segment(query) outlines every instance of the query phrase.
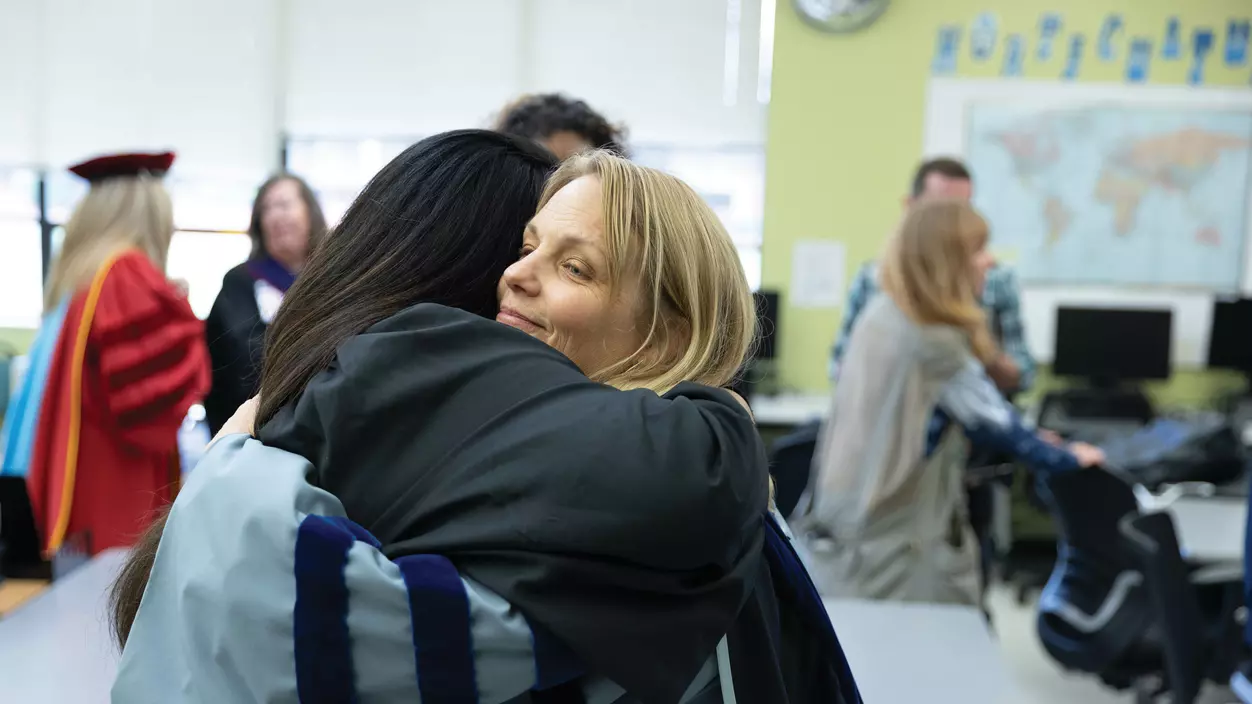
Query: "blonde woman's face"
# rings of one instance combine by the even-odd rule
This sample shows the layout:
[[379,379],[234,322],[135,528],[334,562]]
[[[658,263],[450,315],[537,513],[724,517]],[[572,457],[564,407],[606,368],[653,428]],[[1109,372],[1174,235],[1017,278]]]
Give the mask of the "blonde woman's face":
[[498,286],[500,310],[497,320],[541,340],[567,355],[585,374],[593,375],[631,356],[641,346],[641,288],[638,279],[620,282],[615,291],[609,279],[600,182],[594,177],[584,175],[558,191],[527,226],[519,260],[506,270]]

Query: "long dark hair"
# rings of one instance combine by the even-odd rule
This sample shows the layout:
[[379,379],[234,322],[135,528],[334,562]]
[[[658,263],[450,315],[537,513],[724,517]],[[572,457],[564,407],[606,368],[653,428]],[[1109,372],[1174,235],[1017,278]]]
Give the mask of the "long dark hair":
[[248,233],[252,241],[251,260],[266,255],[264,236],[262,228],[263,202],[265,196],[273,186],[286,181],[295,182],[307,211],[309,223],[309,251],[312,252],[326,234],[328,229],[325,215],[315,194],[307,182],[298,176],[287,172],[281,172],[269,178],[259,187],[253,202]]
[[[257,429],[300,394],[311,379],[329,365],[340,343],[417,302],[434,302],[493,317],[497,309],[496,286],[505,269],[516,260],[526,222],[534,215],[546,178],[556,164],[553,155],[528,140],[483,130],[461,130],[433,136],[408,148],[385,167],[367,184],[338,225],[315,250],[287,295],[267,335]],[[148,581],[167,516],[164,510],[135,544],[109,594],[112,629],[118,644],[124,647]]]

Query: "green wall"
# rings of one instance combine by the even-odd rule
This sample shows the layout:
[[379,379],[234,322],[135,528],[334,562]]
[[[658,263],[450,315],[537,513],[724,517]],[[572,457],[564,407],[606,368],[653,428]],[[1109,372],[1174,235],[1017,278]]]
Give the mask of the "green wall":
[[14,351],[20,354],[26,353],[33,342],[36,332],[34,329],[15,328],[0,328],[0,352],[6,351],[10,348]]
[[[1128,36],[1148,36],[1158,48],[1170,15],[1181,18],[1185,43],[1197,25],[1209,25],[1219,34],[1217,50],[1223,47],[1227,18],[1252,15],[1252,3],[1235,0],[898,0],[875,25],[854,35],[825,34],[802,24],[789,0],[778,0],[773,80],[769,118],[763,269],[763,285],[783,292],[780,349],[781,384],[794,390],[817,391],[827,388],[826,360],[842,311],[836,308],[800,309],[786,301],[793,244],[799,240],[830,238],[846,243],[848,281],[862,261],[876,257],[898,216],[911,173],[921,155],[926,88],[938,29],[951,23],[965,27],[958,77],[998,77],[1005,34],[1022,32],[1031,48],[1041,12],[1060,12],[1065,26],[1050,64],[1038,64],[1031,51],[1024,70],[1027,78],[1056,79],[1063,66],[1064,38],[1076,30],[1088,36],[1088,51],[1079,81],[1122,81],[1124,62],[1099,63],[1090,55],[1104,19],[1112,12],[1121,13],[1126,27],[1117,46],[1123,57]],[[985,65],[972,62],[966,42],[970,21],[986,10],[998,15],[1000,47]],[[1232,377],[1184,371],[1155,391],[1163,399],[1199,399],[1212,389],[1232,385]],[[1205,71],[1208,84],[1247,86],[1252,67],[1227,68],[1216,50]],[[1189,61],[1153,61],[1149,75],[1153,83],[1183,84]]]

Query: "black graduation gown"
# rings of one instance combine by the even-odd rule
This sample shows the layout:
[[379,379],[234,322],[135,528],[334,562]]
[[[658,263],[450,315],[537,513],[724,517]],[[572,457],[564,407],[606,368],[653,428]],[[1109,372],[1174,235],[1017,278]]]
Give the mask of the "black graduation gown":
[[[315,377],[296,401],[286,406],[257,433],[265,444],[302,455],[317,468],[313,481],[342,501],[348,516],[379,539],[388,557],[436,553],[516,606],[531,624],[551,633],[583,662],[585,672],[610,678],[644,703],[676,702],[724,635],[729,636],[739,702],[746,704],[785,704],[800,692],[824,702],[859,701],[841,655],[807,663],[782,642],[793,584],[806,584],[809,610],[822,608],[797,561],[788,561],[803,580],[784,580],[767,534],[768,471],[763,444],[749,414],[726,391],[682,383],[664,397],[642,390],[623,392],[590,381],[561,353],[512,328],[443,306],[419,303],[341,344],[331,368]],[[847,696],[831,690],[850,685]]]
[[256,394],[260,376],[264,337],[268,325],[262,321],[256,299],[255,280],[245,263],[231,269],[224,276],[222,286],[206,321],[205,329],[212,367],[212,389],[203,402],[211,432],[214,436],[221,427],[243,403]]

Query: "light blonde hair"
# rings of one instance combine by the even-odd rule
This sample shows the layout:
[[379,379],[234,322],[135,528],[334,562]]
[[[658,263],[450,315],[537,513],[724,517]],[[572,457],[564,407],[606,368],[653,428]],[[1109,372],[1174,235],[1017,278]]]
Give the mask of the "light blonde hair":
[[581,177],[592,176],[600,182],[608,274],[615,296],[626,277],[639,276],[641,293],[640,314],[647,331],[638,350],[609,368],[591,373],[591,378],[621,389],[646,388],[662,393],[684,380],[712,386],[727,386],[734,378],[749,353],[755,337],[756,316],[754,303],[737,251],[716,215],[696,192],[676,177],[633,163],[606,151],[594,151],[570,158],[550,177],[538,206],[541,210],[559,190]]
[[910,208],[897,232],[890,240],[879,273],[882,289],[911,320],[924,325],[949,325],[964,331],[976,357],[985,363],[994,359],[998,352],[989,332],[979,300],[974,256],[986,246],[989,234],[988,224],[966,201],[951,199],[924,200]]
[[159,270],[164,271],[168,250],[174,227],[171,198],[159,178],[147,174],[135,176],[116,176],[93,184],[66,224],[61,249],[51,267],[45,291],[44,304],[46,311],[55,308],[61,300],[88,285],[99,269],[109,258],[127,249],[137,249],[143,252]]

